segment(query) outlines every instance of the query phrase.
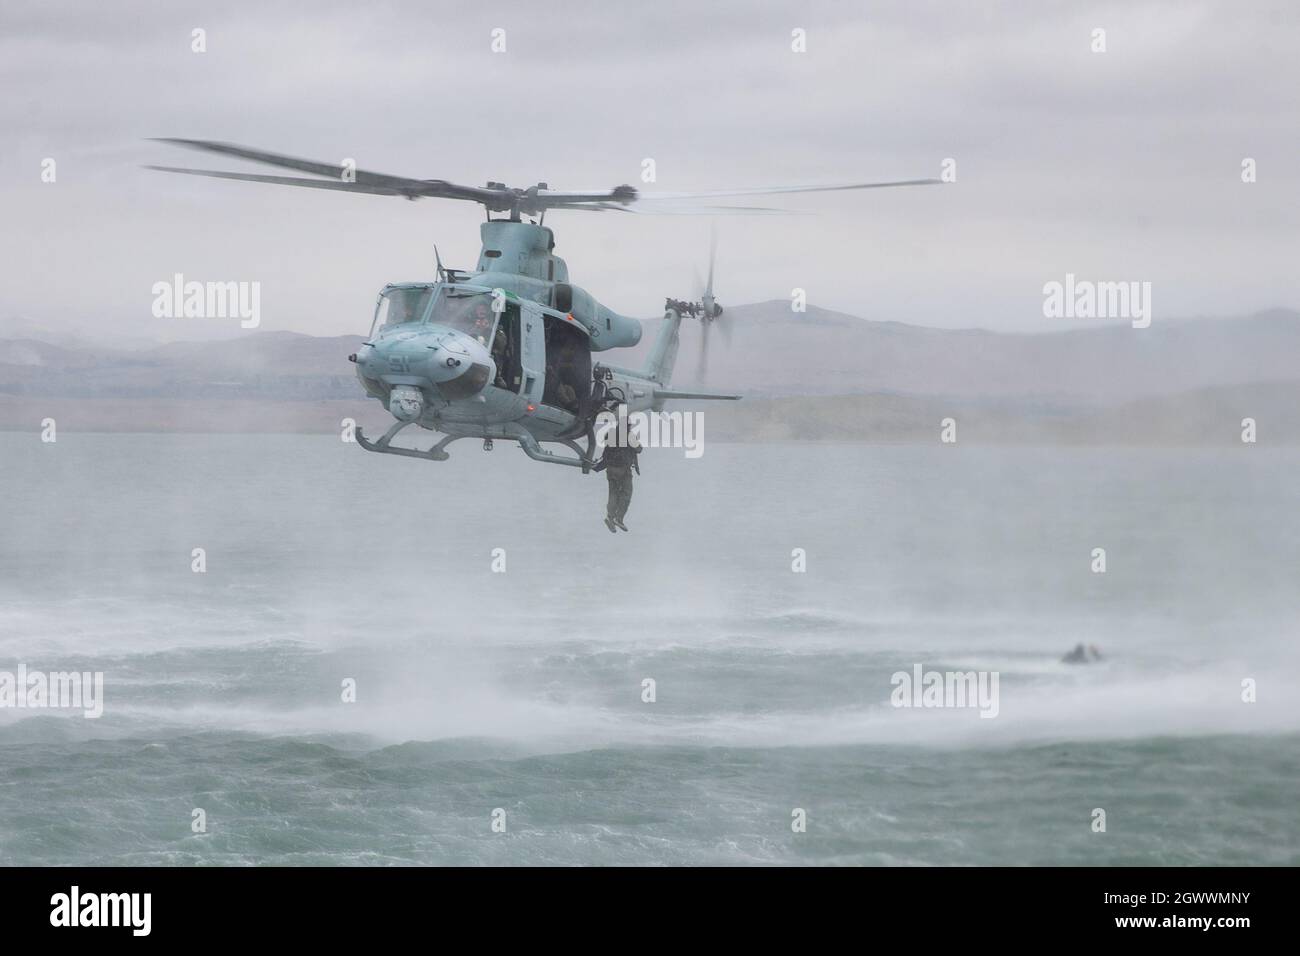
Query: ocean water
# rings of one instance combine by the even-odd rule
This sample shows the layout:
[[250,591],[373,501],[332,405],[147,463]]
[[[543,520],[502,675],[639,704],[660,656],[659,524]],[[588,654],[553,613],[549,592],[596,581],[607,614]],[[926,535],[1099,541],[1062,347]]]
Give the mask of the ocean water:
[[[603,528],[604,478],[532,462],[502,442],[491,454],[464,440],[444,464],[375,456],[326,436],[81,435],[62,422],[56,445],[30,434],[0,433],[0,670],[103,671],[104,714],[0,707],[0,864],[890,864],[1300,864],[1299,450],[1259,447],[1207,450],[709,444],[698,461],[666,449],[646,452],[625,536]],[[970,708],[891,707],[892,674],[923,669],[998,673],[997,717]],[[1083,667],[1059,662],[1076,642],[1098,644],[1105,659]],[[1090,570],[1095,547],[1106,548],[1107,573]],[[206,550],[206,573],[191,571],[193,548]],[[1092,831],[1095,808],[1106,811],[1106,832]],[[192,832],[195,809],[204,810],[207,832]],[[1241,700],[1246,679],[1256,681],[1256,702]]]

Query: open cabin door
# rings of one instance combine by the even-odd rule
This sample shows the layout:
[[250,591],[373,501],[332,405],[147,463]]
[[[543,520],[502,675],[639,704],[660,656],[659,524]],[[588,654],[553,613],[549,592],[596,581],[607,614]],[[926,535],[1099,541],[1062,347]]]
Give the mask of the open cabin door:
[[545,331],[546,379],[542,402],[577,416],[590,397],[592,382],[590,344],[587,335],[572,322],[546,315],[544,319]]
[[542,312],[529,307],[525,301],[520,308],[521,368],[523,382],[519,395],[532,405],[541,404],[543,395],[546,363],[545,352],[545,331]]

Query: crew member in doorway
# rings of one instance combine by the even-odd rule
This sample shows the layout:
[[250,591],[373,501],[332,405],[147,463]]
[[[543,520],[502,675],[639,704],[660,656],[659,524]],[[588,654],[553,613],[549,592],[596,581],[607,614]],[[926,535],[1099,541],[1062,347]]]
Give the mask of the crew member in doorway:
[[625,411],[619,415],[619,425],[608,430],[603,454],[592,470],[606,472],[608,484],[608,499],[605,523],[612,534],[618,530],[629,531],[623,522],[633,494],[633,472],[639,475],[638,457],[642,449],[634,429],[628,425]]

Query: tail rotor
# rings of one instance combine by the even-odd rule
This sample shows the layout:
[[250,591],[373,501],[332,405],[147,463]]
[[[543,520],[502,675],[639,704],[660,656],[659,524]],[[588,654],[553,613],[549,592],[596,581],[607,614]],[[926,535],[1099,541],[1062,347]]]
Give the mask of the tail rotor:
[[716,263],[717,241],[716,227],[710,229],[710,247],[707,277],[701,290],[697,272],[697,289],[699,293],[699,301],[694,303],[686,303],[688,313],[699,319],[701,326],[701,341],[698,364],[697,378],[702,384],[707,378],[709,345],[712,325],[718,324],[729,345],[731,337],[729,320],[722,322],[723,308],[714,295],[714,280]]

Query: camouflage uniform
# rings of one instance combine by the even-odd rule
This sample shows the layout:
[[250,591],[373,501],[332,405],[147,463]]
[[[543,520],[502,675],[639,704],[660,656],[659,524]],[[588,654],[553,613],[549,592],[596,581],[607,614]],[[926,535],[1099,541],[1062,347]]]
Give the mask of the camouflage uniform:
[[642,450],[634,435],[628,435],[628,443],[623,446],[616,444],[617,434],[610,432],[611,443],[607,444],[603,455],[595,470],[606,471],[609,491],[607,509],[607,519],[621,526],[631,501],[633,490],[633,471],[639,474],[638,456]]

